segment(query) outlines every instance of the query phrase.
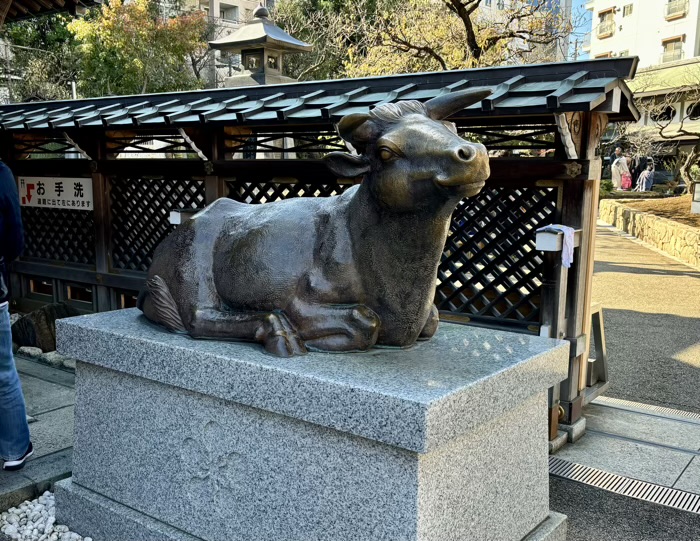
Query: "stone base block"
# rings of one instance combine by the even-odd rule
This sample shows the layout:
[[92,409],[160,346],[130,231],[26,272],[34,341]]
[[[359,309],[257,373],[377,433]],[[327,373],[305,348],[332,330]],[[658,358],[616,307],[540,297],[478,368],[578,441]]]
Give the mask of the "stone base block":
[[567,527],[567,519],[566,515],[554,512],[550,512],[549,517],[527,536],[525,537],[523,541],[566,541]]
[[559,430],[556,438],[548,442],[549,448],[549,453],[554,454],[560,450],[568,441],[568,435],[566,431]]
[[585,417],[582,417],[574,423],[570,425],[563,424],[559,424],[559,430],[565,432],[567,435],[567,441],[570,443],[574,443],[580,439],[585,433],[586,427],[586,421]]
[[[85,536],[90,535],[96,541],[122,541],[127,538],[131,541],[203,541],[202,538],[192,536],[182,531],[73,483],[70,478],[55,484],[55,491],[59,523],[70,523],[74,531]],[[566,516],[555,512],[550,512],[549,516],[521,541],[566,541]],[[403,541],[395,538],[391,541]]]
[[297,359],[272,358],[253,345],[198,341],[165,333],[147,324],[132,310],[59,321],[61,352],[76,359],[76,419],[73,478],[57,495],[57,517],[72,529],[101,541],[191,539],[226,541],[521,541],[546,522],[549,514],[546,390],[567,375],[569,344],[551,339],[445,324],[431,341],[407,350],[378,350],[362,354],[335,355],[315,353]]

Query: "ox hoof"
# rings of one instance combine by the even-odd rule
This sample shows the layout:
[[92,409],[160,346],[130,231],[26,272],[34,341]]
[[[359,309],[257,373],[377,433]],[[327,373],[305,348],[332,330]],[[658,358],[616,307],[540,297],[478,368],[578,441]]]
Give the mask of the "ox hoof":
[[380,318],[375,312],[365,305],[358,305],[352,309],[352,327],[360,333],[364,340],[370,347],[375,344],[378,337],[380,326]]
[[307,349],[304,344],[296,333],[290,333],[286,331],[276,331],[275,333],[268,336],[264,343],[264,347],[267,352],[276,356],[283,357],[291,357],[297,355],[303,355],[307,353]]

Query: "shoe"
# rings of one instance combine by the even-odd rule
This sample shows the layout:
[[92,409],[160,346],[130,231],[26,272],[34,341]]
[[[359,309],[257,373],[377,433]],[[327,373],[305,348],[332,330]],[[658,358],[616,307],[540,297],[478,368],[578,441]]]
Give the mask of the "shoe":
[[4,462],[3,469],[7,471],[14,471],[19,470],[23,468],[26,460],[33,455],[33,446],[31,441],[27,450],[23,456],[18,459]]

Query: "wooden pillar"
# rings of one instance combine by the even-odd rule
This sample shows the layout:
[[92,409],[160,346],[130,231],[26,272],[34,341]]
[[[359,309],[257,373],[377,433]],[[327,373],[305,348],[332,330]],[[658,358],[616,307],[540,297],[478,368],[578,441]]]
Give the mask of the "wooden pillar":
[[76,130],[68,134],[91,159],[91,175],[93,191],[93,206],[95,226],[95,267],[97,284],[95,288],[96,292],[96,311],[106,311],[118,308],[112,301],[109,288],[101,283],[105,275],[109,274],[111,266],[111,246],[110,242],[111,234],[111,216],[109,196],[109,186],[108,179],[100,169],[100,164],[107,155],[106,137],[104,132],[91,138]]
[[605,114],[589,113],[580,115],[580,131],[574,139],[579,156],[584,156],[590,163],[588,179],[565,182],[562,213],[562,224],[582,230],[580,249],[569,271],[567,293],[567,316],[566,337],[571,343],[570,364],[568,378],[561,386],[561,403],[565,413],[565,423],[570,424],[575,422],[581,417],[582,399],[580,392],[585,386],[585,374],[591,319],[590,303],[595,243],[597,208],[599,194],[601,167],[600,158],[596,156],[597,148],[608,120]]
[[202,146],[208,150],[208,152],[205,150],[210,160],[208,169],[208,173],[205,177],[205,203],[208,205],[219,198],[227,196],[225,183],[223,178],[217,174],[212,163],[225,158],[221,151],[222,147],[221,141],[223,137],[222,131],[217,129],[207,138],[206,147]]

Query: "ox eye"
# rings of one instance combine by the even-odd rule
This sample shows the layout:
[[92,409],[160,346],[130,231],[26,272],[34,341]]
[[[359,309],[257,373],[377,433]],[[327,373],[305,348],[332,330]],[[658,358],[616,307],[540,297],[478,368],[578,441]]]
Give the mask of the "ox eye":
[[389,161],[397,157],[397,154],[393,151],[387,147],[381,147],[379,150],[379,156],[382,161]]

